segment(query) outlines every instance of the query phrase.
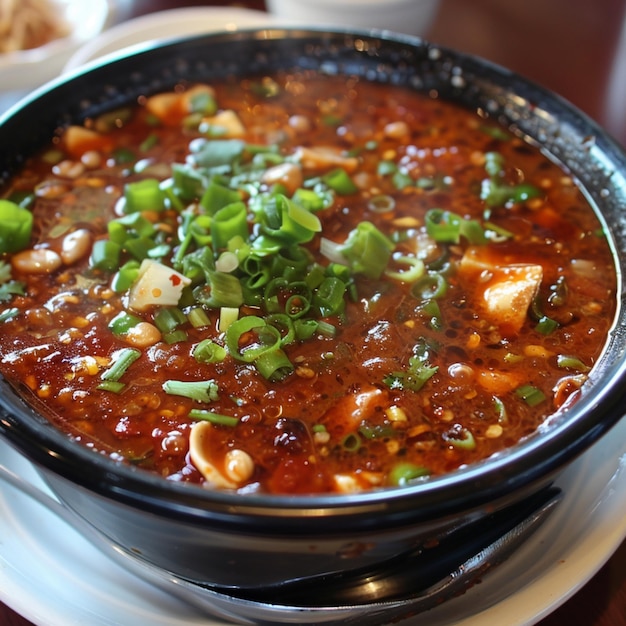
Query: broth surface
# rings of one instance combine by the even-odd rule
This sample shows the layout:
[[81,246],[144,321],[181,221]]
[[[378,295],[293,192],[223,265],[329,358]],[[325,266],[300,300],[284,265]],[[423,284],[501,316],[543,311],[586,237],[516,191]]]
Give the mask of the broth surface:
[[533,147],[480,115],[426,95],[358,80],[298,73],[211,85],[194,85],[140,99],[137,105],[61,131],[47,150],[32,158],[4,192],[0,208],[1,280],[0,372],[27,391],[58,427],[86,446],[172,479],[243,492],[301,493],[346,492],[419,482],[485,458],[517,443],[574,401],[603,348],[615,312],[616,280],[613,257],[595,213],[570,177]]

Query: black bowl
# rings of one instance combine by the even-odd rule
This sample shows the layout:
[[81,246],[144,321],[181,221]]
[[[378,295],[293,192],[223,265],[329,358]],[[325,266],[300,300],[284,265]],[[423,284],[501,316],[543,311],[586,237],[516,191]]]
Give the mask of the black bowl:
[[[625,313],[620,305],[602,357],[590,376],[577,403],[514,448],[484,461],[418,485],[349,495],[297,496],[238,495],[169,482],[147,472],[113,461],[70,440],[26,404],[6,382],[0,381],[0,434],[34,463],[58,497],[126,553],[196,583],[251,588],[298,577],[366,566],[418,545],[422,541],[518,501],[549,485],[564,467],[599,438],[622,417],[626,386]],[[572,173],[607,227],[620,281],[626,266],[626,221],[621,212],[626,203],[626,156],[600,128],[564,100],[510,72],[479,59],[400,35],[273,29],[195,37],[141,49],[132,54],[101,62],[45,86],[4,116],[0,124],[0,178],[7,179],[33,151],[46,144],[56,128],[134,101],[139,95],[167,90],[180,80],[207,81],[232,75],[271,73],[280,69],[309,68],[332,74],[359,75],[365,79],[430,92],[470,108],[483,111],[535,145]]]

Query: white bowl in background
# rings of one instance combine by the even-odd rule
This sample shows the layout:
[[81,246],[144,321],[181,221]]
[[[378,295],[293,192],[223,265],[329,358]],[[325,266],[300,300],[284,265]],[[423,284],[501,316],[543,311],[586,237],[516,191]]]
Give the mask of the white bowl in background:
[[439,0],[266,0],[267,10],[282,21],[290,21],[295,24],[305,23],[310,26],[316,24],[340,27],[375,28],[413,35],[423,36],[433,22],[437,12]]

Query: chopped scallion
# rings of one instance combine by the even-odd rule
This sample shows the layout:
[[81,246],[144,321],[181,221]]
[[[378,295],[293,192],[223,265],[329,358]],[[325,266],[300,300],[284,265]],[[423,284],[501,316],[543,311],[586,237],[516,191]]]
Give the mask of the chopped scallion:
[[114,353],[112,363],[110,367],[102,373],[101,378],[104,381],[118,381],[132,364],[141,356],[141,352],[139,350],[131,348],[124,348]]
[[418,479],[422,479],[429,476],[430,472],[427,467],[406,462],[397,464],[390,472],[387,478],[388,483],[393,486],[404,486],[409,484]]
[[16,252],[24,248],[29,244],[31,236],[33,221],[33,215],[29,210],[18,205],[6,199],[0,199],[0,253]]
[[167,394],[180,396],[188,398],[198,402],[210,403],[219,399],[219,391],[217,383],[213,379],[204,381],[189,381],[169,380],[163,383],[162,388]]
[[537,405],[544,401],[546,398],[545,394],[539,389],[531,384],[527,384],[517,388],[515,392],[518,397],[525,401],[528,405],[532,407]]
[[201,420],[210,422],[213,424],[231,427],[235,427],[239,422],[238,418],[201,409],[191,409],[189,412],[189,417],[196,420]]
[[573,356],[563,355],[557,355],[557,363],[558,367],[566,369],[570,369],[582,372],[588,372],[591,368],[585,364],[578,358]]
[[194,349],[192,354],[196,361],[200,363],[218,363],[223,361],[227,354],[227,350],[222,346],[210,339],[204,339]]

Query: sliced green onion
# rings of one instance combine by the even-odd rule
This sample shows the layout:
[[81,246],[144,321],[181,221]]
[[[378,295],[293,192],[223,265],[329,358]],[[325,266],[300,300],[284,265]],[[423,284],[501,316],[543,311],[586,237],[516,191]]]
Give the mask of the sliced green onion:
[[505,404],[500,398],[494,397],[494,405],[498,418],[498,422],[502,424],[508,422],[508,417]]
[[191,409],[188,414],[190,418],[197,420],[207,421],[213,424],[218,425],[233,427],[237,426],[239,420],[235,417],[217,413],[208,410],[198,409]]
[[312,305],[317,308],[320,317],[324,317],[337,315],[343,312],[345,308],[345,301],[344,296],[346,289],[345,283],[339,279],[334,277],[327,277],[313,294]]
[[4,253],[15,252],[27,247],[30,242],[33,222],[33,215],[29,210],[18,205],[6,199],[0,199],[0,253]]
[[295,319],[294,322],[294,328],[296,339],[301,340],[305,340],[309,339],[315,335],[318,330],[319,322],[315,320],[311,319]]
[[402,271],[393,271],[389,269],[385,270],[385,275],[390,278],[396,280],[406,283],[411,283],[416,281],[424,275],[425,269],[423,261],[415,257],[404,255],[394,255],[393,260],[396,264],[402,264],[407,265],[409,269]]
[[489,178],[483,181],[481,192],[481,197],[489,207],[503,206],[511,202],[516,203],[523,202],[536,197],[540,197],[541,193],[540,189],[529,183],[521,183],[517,185],[509,185],[504,182],[503,178],[505,165],[504,158],[501,154],[494,152],[486,153],[485,168]]
[[368,202],[367,206],[370,211],[377,213],[385,213],[390,212],[394,210],[396,205],[395,199],[391,196],[386,194],[381,194],[371,198]]
[[337,332],[336,326],[328,322],[320,319],[317,323],[317,327],[316,330],[318,334],[324,337],[332,338],[336,336]]
[[281,381],[291,374],[294,370],[294,366],[284,352],[280,349],[274,349],[276,350],[266,351],[261,354],[255,359],[254,364],[261,375],[268,380],[275,382]]
[[395,163],[391,161],[383,160],[378,163],[377,170],[377,174],[380,176],[385,176],[389,175],[394,174],[398,171],[398,167]]
[[226,331],[226,345],[231,356],[238,360],[250,363],[256,359],[264,352],[275,350],[280,344],[281,337],[277,329],[268,326],[265,320],[257,316],[250,315],[241,318],[232,323]]
[[285,314],[280,314],[276,313],[268,316],[265,318],[267,323],[277,329],[281,335],[280,345],[284,346],[293,342],[295,338],[295,328],[293,322],[289,316]]
[[200,198],[203,194],[206,187],[206,178],[202,172],[188,165],[174,163],[172,166],[172,181],[162,183],[162,187],[167,196],[171,198],[173,193],[176,200],[191,201]]
[[591,368],[582,362],[579,358],[571,356],[565,355],[557,355],[557,364],[559,368],[570,369],[582,372],[588,372]]
[[111,288],[118,293],[123,293],[129,289],[136,279],[138,275],[140,266],[139,262],[135,260],[131,260],[124,264],[114,275],[111,281]]
[[494,233],[499,239],[509,239],[513,237],[513,233],[510,231],[492,222],[486,222],[484,225],[485,230],[489,233],[490,232]]
[[314,212],[319,211],[329,206],[330,202],[329,194],[324,194],[311,189],[298,188],[291,197],[293,201],[310,211]]
[[357,433],[348,433],[343,439],[341,443],[342,449],[348,452],[354,453],[359,450],[362,444],[361,439]]
[[165,207],[165,197],[160,185],[160,181],[156,179],[145,179],[143,180],[126,184],[124,190],[124,197],[125,201],[124,208],[124,213],[131,213],[149,211],[162,211]]
[[426,214],[425,219],[426,230],[429,236],[437,242],[446,243],[459,243],[461,236],[465,237],[470,243],[479,245],[485,243],[485,237],[483,227],[475,220],[469,220],[465,219],[453,212],[437,208],[429,210]]
[[210,297],[203,303],[213,307],[222,307],[237,308],[243,304],[243,293],[241,284],[236,276],[222,272],[214,271],[209,271],[208,275],[210,291]]
[[278,239],[285,244],[305,243],[312,240],[316,233],[321,232],[322,228],[319,218],[312,212],[283,195],[279,194],[271,202],[267,202],[264,206],[265,210],[262,216],[264,223],[264,230],[266,234]]
[[145,152],[149,150],[155,146],[159,143],[159,137],[154,132],[145,138],[140,144],[139,147],[140,151]]
[[204,327],[210,325],[211,321],[207,314],[202,307],[196,306],[189,310],[187,314],[187,318],[189,322],[193,328],[199,328]]
[[191,96],[189,104],[190,106],[190,110],[194,113],[200,113],[204,115],[214,115],[218,109],[214,96],[209,92],[205,90],[200,90]]
[[163,334],[162,338],[164,342],[170,345],[177,343],[181,343],[188,340],[188,333],[184,330],[180,329],[176,329],[164,334]]
[[411,289],[411,294],[420,300],[425,301],[443,297],[447,291],[447,282],[442,274],[435,272],[429,272],[414,283]]
[[206,211],[211,216],[221,209],[228,205],[241,201],[241,196],[237,191],[211,180],[200,200],[200,204]]
[[142,237],[140,238],[136,238],[128,239],[124,245],[123,248],[137,260],[142,261],[147,258],[157,256],[151,254],[154,247],[154,243],[152,239]]
[[559,327],[559,323],[553,319],[546,316],[542,316],[539,320],[534,329],[541,334],[548,335],[555,331]]
[[243,154],[246,144],[242,140],[236,139],[217,139],[207,141],[201,144],[198,150],[192,153],[193,161],[202,168],[213,168],[224,165],[230,165]]
[[415,182],[411,176],[405,172],[398,170],[393,174],[392,179],[395,189],[402,190],[408,187],[412,187]]
[[236,237],[247,239],[249,235],[248,231],[247,214],[246,205],[242,202],[236,202],[219,209],[215,214],[211,226],[211,232],[213,248],[215,252],[227,249],[229,241]]
[[204,339],[193,350],[192,354],[196,361],[207,364],[223,362],[227,354],[227,350],[222,346],[210,339]]
[[154,224],[140,213],[135,212],[110,221],[108,224],[107,229],[110,240],[122,245],[132,238],[144,238],[148,239],[153,237],[155,233],[155,229]]
[[118,381],[132,364],[141,356],[141,352],[139,350],[131,348],[124,348],[113,354],[113,361],[110,367],[102,373],[101,378],[104,381]]
[[129,148],[123,147],[116,149],[112,152],[112,156],[116,164],[130,164],[135,162],[137,157],[135,153]]
[[315,263],[310,267],[308,268],[306,276],[304,277],[304,281],[310,290],[314,289],[320,285],[324,279],[325,275],[325,269],[321,264]]
[[379,278],[387,265],[394,247],[393,243],[370,222],[361,222],[348,236],[344,244],[339,246],[338,250],[354,272],[363,274],[368,277],[375,279]]
[[532,385],[528,384],[520,387],[515,391],[516,395],[523,400],[530,406],[533,407],[543,402],[546,398],[545,394],[539,389]]
[[109,380],[104,380],[95,387],[99,390],[107,391],[118,394],[126,387],[125,383],[117,381]]
[[357,192],[359,190],[346,171],[340,167],[329,172],[322,177],[323,182],[340,195],[349,195]]
[[239,317],[239,308],[235,307],[226,307],[222,306],[224,307],[220,307],[220,315],[218,327],[220,332],[226,332],[233,322],[235,322]]
[[295,293],[288,297],[285,304],[285,311],[288,316],[293,319],[299,318],[307,314],[311,307],[311,296],[304,293]]
[[466,239],[471,245],[484,245],[487,241],[484,230],[480,223],[476,220],[472,219],[462,219],[460,226],[460,235]]
[[108,327],[114,335],[121,336],[127,333],[128,331],[139,323],[143,321],[140,317],[136,316],[124,311],[122,311],[109,322]]
[[275,312],[279,312],[283,310],[281,298],[287,291],[289,283],[286,278],[280,277],[276,277],[269,281],[264,290],[263,299],[266,310],[271,313]]
[[485,154],[485,170],[490,178],[495,178],[503,174],[505,164],[503,155],[497,152],[490,151]]
[[120,264],[121,246],[113,241],[101,239],[94,242],[91,253],[90,260],[90,267],[108,272],[113,272],[117,270]]
[[0,314],[0,323],[3,323],[12,319],[19,314],[19,309],[14,307],[15,308],[4,309]]
[[416,312],[424,319],[428,321],[429,326],[435,330],[440,330],[442,327],[442,316],[440,307],[436,299],[430,299],[425,301],[416,308]]
[[404,486],[409,484],[417,479],[428,477],[431,472],[424,466],[406,462],[395,465],[388,475],[387,480],[388,483],[393,486]]
[[217,383],[213,379],[204,381],[187,381],[169,380],[163,383],[162,388],[167,394],[180,396],[188,398],[198,402],[210,403],[219,399],[219,391]]

